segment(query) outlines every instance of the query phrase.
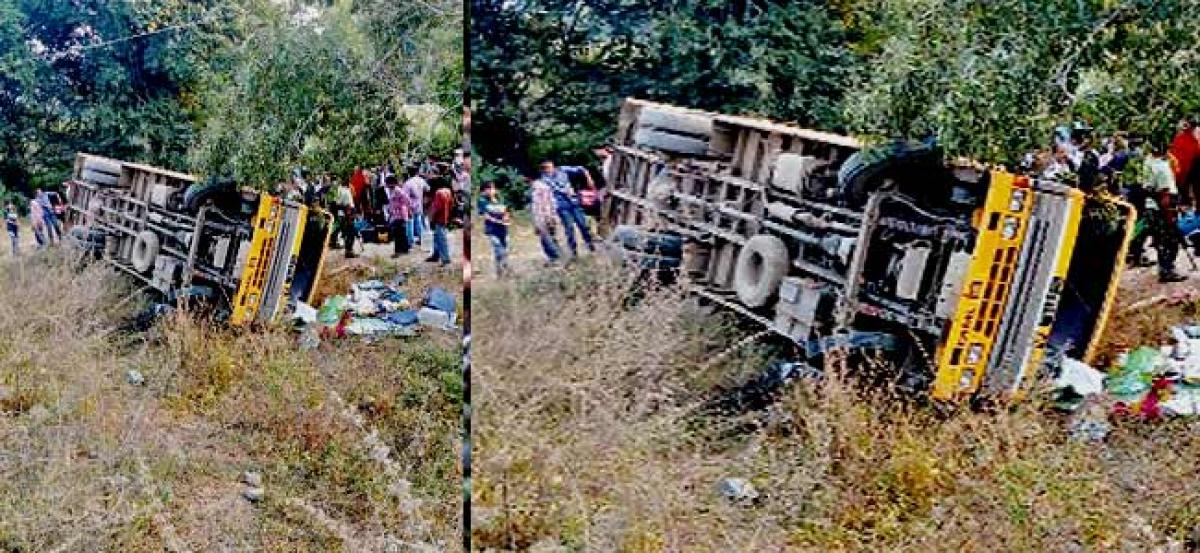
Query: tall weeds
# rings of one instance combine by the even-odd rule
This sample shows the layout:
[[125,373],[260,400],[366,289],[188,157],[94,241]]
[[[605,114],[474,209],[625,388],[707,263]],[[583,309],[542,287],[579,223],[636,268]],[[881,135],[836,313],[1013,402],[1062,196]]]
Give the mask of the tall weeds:
[[[964,411],[947,417],[854,384],[842,376],[795,384],[769,411],[736,419],[696,415],[696,406],[722,388],[763,368],[764,353],[751,348],[723,357],[716,356],[742,337],[725,316],[705,314],[674,287],[650,291],[635,307],[626,306],[627,281],[613,267],[588,266],[480,287],[475,297],[475,391],[474,540],[483,550],[712,551],[848,550],[977,551],[1151,550],[1157,547],[1182,549],[1200,530],[1200,487],[1196,486],[1200,423],[1184,420],[1161,425],[1121,424],[1103,445],[1068,441],[1061,417],[1030,403],[992,414]],[[754,502],[730,502],[717,489],[727,477],[748,478],[760,495]]]

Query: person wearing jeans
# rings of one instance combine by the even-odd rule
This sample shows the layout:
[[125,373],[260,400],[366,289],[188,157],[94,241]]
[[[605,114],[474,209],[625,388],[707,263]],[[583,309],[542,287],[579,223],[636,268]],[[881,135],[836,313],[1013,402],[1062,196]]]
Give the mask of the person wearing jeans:
[[30,214],[29,213],[30,225],[37,243],[40,250],[47,245],[44,229],[45,221],[41,204],[36,201],[29,202]]
[[409,231],[411,224],[411,208],[408,195],[399,185],[398,180],[395,176],[388,176],[386,180],[388,203],[387,213],[389,224],[389,232],[394,245],[393,258],[409,253],[410,248]]
[[556,222],[557,217],[553,192],[548,183],[538,178],[531,183],[531,210],[534,226],[541,246],[548,263],[556,263],[560,256],[560,249],[555,237],[556,233]]
[[548,160],[542,162],[540,166],[541,172],[540,180],[544,181],[553,192],[557,216],[562,223],[568,246],[573,257],[579,255],[574,231],[577,227],[580,234],[590,252],[595,250],[591,234],[578,195],[570,183],[569,174],[581,174],[591,183],[591,176],[586,170],[580,167],[565,167],[558,169],[553,162]]
[[508,271],[507,259],[508,255],[508,228],[511,223],[511,219],[507,208],[500,199],[494,182],[487,182],[483,188],[479,212],[484,218],[484,231],[492,245],[497,278],[502,278]]
[[1146,204],[1149,212],[1148,223],[1158,255],[1159,275],[1159,282],[1166,283],[1185,281],[1187,277],[1176,272],[1175,263],[1179,248],[1180,231],[1177,225],[1176,214],[1179,192],[1172,168],[1162,147],[1150,144],[1146,161],[1146,189],[1156,201]]
[[35,189],[35,196],[34,201],[40,208],[43,225],[48,242],[52,245],[61,239],[58,233],[58,226],[53,207],[46,192],[40,189]]
[[433,200],[430,209],[430,223],[433,228],[434,240],[433,254],[425,261],[430,262],[439,262],[443,266],[450,264],[450,255],[447,234],[453,203],[453,196],[448,187],[440,187],[435,191]]
[[419,173],[417,167],[409,167],[406,172],[407,178],[402,187],[403,191],[408,195],[412,216],[407,225],[407,230],[410,244],[421,244],[424,231],[426,227],[426,220],[424,212],[424,197],[430,188],[429,184]]

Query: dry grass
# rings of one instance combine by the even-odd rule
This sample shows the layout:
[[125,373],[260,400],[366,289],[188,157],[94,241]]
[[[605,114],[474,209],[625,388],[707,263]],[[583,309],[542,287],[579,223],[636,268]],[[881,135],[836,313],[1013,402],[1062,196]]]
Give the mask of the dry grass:
[[[457,450],[461,388],[457,381],[459,358],[453,340],[436,337],[326,343],[314,351],[299,351],[294,334],[280,327],[252,333],[220,327],[182,315],[162,323],[146,335],[125,334],[117,328],[139,306],[121,278],[99,265],[80,272],[51,252],[0,265],[0,303],[11,307],[0,312],[0,383],[8,387],[0,418],[0,551],[161,551],[165,550],[346,551],[452,549],[460,543]],[[255,505],[242,498],[241,472],[260,471],[265,484],[266,500]],[[135,368],[145,376],[145,386],[127,384],[124,372]]]
[[[1181,551],[1196,544],[1200,527],[1200,500],[1196,464],[1200,456],[1200,423],[1187,420],[1158,425],[1133,423],[1118,427],[1104,445],[1067,441],[1062,418],[1030,404],[996,414],[963,412],[947,418],[875,396],[836,378],[795,385],[756,431],[730,432],[738,420],[695,417],[693,407],[711,395],[714,386],[759,369],[763,353],[744,350],[711,366],[715,354],[739,337],[725,324],[690,307],[676,290],[656,291],[634,309],[622,308],[622,279],[602,276],[605,268],[579,268],[479,286],[474,303],[476,406],[473,523],[475,546],[482,550],[661,551],[1125,551]],[[754,504],[731,504],[716,489],[724,477],[747,477],[763,496]]]

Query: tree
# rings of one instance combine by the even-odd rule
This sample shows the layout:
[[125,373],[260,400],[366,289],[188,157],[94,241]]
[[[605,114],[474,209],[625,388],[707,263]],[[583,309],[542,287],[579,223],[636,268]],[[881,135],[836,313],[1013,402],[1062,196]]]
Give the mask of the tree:
[[840,100],[855,57],[840,18],[820,2],[683,0],[636,2],[628,0],[480,0],[473,2],[472,63],[471,93],[476,115],[474,144],[484,159],[530,170],[541,156],[582,162],[590,148],[610,136],[621,98],[633,96],[716,110],[760,113],[831,129],[842,125]]
[[[450,2],[414,3],[407,9],[384,9],[383,3],[338,2],[320,9],[302,5],[283,6],[267,1],[254,2],[236,23],[240,40],[226,45],[228,71],[211,72],[201,92],[203,130],[192,157],[194,168],[202,173],[231,175],[247,184],[264,186],[285,177],[295,165],[344,173],[356,165],[366,166],[419,153],[443,153],[455,144],[459,101],[445,92],[456,77],[461,82],[461,63],[444,65],[439,62],[461,50],[461,42],[427,57],[421,48],[445,43],[446,20],[429,18],[454,13]],[[416,138],[412,132],[424,123],[426,131]],[[437,106],[432,112],[421,105]],[[398,20],[395,11],[406,14]]]
[[1196,24],[1200,6],[1187,0],[1057,0],[1035,3],[1022,0],[974,1],[968,0],[862,1],[856,13],[862,35],[873,38],[859,45],[868,55],[848,93],[847,114],[855,130],[868,134],[915,136],[935,133],[948,152],[996,162],[1013,162],[1026,151],[1047,145],[1053,128],[1077,118],[1088,120],[1101,132],[1125,130],[1144,134],[1160,141],[1167,140],[1176,120],[1200,107],[1200,94],[1193,77],[1200,31]]
[[0,132],[5,154],[0,163],[0,176],[10,186],[27,191],[35,184],[57,183],[66,177],[74,152],[81,150],[122,158],[131,158],[170,166],[179,164],[193,138],[190,109],[178,99],[203,70],[211,45],[210,34],[226,11],[207,2],[168,1],[155,3],[35,0],[18,0],[0,7],[0,65],[0,101],[5,115]]

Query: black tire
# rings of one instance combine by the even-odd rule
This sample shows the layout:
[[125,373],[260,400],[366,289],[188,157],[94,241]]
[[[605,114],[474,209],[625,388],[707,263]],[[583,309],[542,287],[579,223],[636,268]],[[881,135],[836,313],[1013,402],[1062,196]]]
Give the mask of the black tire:
[[639,125],[643,127],[652,127],[662,130],[666,130],[675,133],[707,138],[712,134],[712,122],[711,118],[701,115],[683,112],[675,110],[669,110],[651,107],[645,107],[638,116]]
[[93,158],[85,159],[82,169],[85,171],[90,171],[94,173],[101,173],[119,177],[121,173],[121,167],[118,163],[113,163]]
[[634,138],[635,143],[640,146],[665,152],[689,155],[705,155],[708,151],[709,145],[708,141],[687,136],[646,128],[641,128],[636,131]]
[[98,259],[103,256],[107,238],[105,233],[99,230],[83,227],[73,227],[66,234],[68,243],[94,258]]
[[85,169],[81,174],[81,178],[86,182],[100,186],[105,186],[109,187],[118,185],[119,181],[119,177],[107,173],[103,173]]
[[151,231],[142,231],[136,237],[130,258],[130,262],[134,269],[141,273],[147,272],[154,266],[154,262],[159,252],[160,244],[158,235]]
[[636,227],[627,225],[620,225],[613,231],[611,239],[625,249],[640,252],[661,255],[661,256],[678,258],[682,257],[683,238],[676,235],[645,231]]
[[219,207],[227,207],[240,201],[240,196],[237,192],[236,186],[231,179],[210,179],[201,183],[196,183],[188,187],[184,194],[183,203],[186,210],[192,213],[198,212],[200,208],[210,203],[215,204]]
[[775,295],[782,279],[787,273],[789,262],[787,247],[783,240],[775,236],[762,234],[752,237],[740,250],[734,269],[734,288],[740,300],[748,306],[755,308],[765,306],[770,298]]
[[[905,183],[910,180],[920,181],[917,185],[929,185],[931,180],[929,176],[945,172],[942,162],[942,151],[933,141],[919,142],[898,140],[886,144],[861,150],[851,155],[838,171],[838,185],[841,196],[851,205],[858,206],[865,204],[867,198],[881,186],[887,178],[893,178]],[[915,179],[904,178],[909,175],[916,175]]]

